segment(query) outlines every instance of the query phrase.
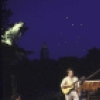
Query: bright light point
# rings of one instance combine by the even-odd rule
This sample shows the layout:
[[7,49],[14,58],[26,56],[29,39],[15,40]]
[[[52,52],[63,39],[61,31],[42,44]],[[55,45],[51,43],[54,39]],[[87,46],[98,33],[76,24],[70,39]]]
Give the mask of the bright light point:
[[74,24],[71,25],[74,26]]
[[85,51],[85,49],[82,50]]
[[60,45],[59,43],[58,46]]
[[62,35],[62,32],[61,33]]
[[68,17],[65,18],[68,19]]
[[79,25],[82,26],[82,24]]
[[79,35],[78,38],[80,38]]
[[64,42],[67,43],[67,41]]
[[3,28],[0,29],[3,30]]

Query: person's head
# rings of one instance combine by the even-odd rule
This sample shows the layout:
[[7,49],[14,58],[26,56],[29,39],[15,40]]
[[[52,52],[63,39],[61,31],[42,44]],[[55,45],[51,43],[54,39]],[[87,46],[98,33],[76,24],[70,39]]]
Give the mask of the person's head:
[[70,67],[67,71],[67,73],[69,77],[73,77],[74,73],[74,72]]
[[16,93],[18,94],[15,94],[12,98],[12,100],[21,100],[21,98],[20,94]]

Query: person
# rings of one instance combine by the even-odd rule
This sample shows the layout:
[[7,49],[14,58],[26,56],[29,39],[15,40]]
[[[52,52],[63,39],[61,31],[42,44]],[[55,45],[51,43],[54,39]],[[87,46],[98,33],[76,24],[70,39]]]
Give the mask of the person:
[[20,94],[16,93],[16,94],[12,96],[11,100],[21,100],[21,98]]
[[[65,100],[79,100],[80,90],[78,89],[80,85],[79,82],[76,82],[76,81],[78,81],[78,77],[74,76],[74,71],[70,68],[67,70],[67,74],[69,75],[64,78],[64,79],[63,78],[61,83],[61,89],[65,89],[69,87],[66,87],[66,86],[70,86],[69,83],[72,82],[72,83],[76,82],[74,86],[74,89],[72,89],[69,93],[65,94]],[[67,85],[65,86],[65,85]],[[77,89],[76,89],[77,88]],[[77,90],[77,91],[76,91]]]

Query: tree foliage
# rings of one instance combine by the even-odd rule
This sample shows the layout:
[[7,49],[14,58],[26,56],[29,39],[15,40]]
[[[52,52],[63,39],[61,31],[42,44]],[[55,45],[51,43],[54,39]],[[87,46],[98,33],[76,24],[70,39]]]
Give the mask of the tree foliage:
[[[18,66],[18,64],[21,68],[20,61],[23,61],[23,59],[27,59],[27,55],[30,54],[34,53],[32,52],[34,51],[27,51],[23,48],[21,48],[17,45],[19,44],[16,44],[16,40],[15,40],[13,45],[10,46],[4,43],[1,43],[1,51],[2,59],[3,75],[3,93],[4,97],[7,95],[11,95],[11,82],[10,75],[15,74],[13,75],[17,74],[15,73]],[[12,14],[11,10],[6,9],[6,4],[8,0],[1,0],[1,5],[2,3],[1,9],[2,7],[1,11],[2,9],[1,18],[2,18],[1,21],[1,27],[0,34],[3,35],[5,34],[5,31],[9,28],[7,27],[11,27],[10,21],[9,18],[13,13]],[[29,28],[27,27],[25,27],[21,29],[22,34],[23,33],[27,31],[26,30]]]
[[7,28],[10,23],[9,21],[9,17],[13,14],[11,11],[12,10],[6,9],[6,6],[7,0],[1,0],[1,32],[0,32],[2,35]]

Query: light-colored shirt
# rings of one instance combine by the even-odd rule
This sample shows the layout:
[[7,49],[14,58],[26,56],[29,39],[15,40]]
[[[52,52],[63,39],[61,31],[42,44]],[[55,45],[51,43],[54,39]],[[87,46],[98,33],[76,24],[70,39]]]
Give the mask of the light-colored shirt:
[[[78,81],[78,79],[79,78],[75,76],[71,78],[68,76],[66,76],[66,77],[62,79],[61,86],[61,87],[65,85],[70,85],[69,82],[75,83],[74,82]],[[75,84],[75,88],[79,87],[79,82],[78,82]]]

